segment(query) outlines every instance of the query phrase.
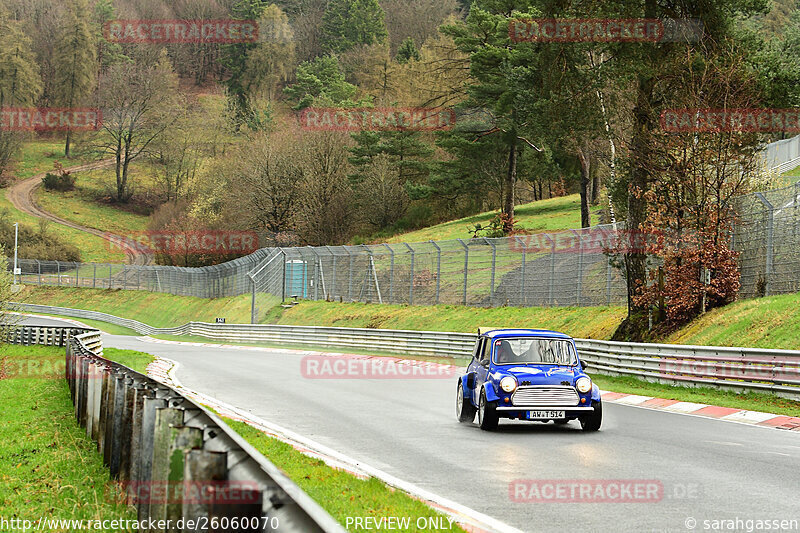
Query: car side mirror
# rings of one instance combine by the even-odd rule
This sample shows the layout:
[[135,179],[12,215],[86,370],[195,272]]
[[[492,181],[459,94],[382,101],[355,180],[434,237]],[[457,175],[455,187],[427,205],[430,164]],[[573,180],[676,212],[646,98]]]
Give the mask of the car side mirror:
[[582,359],[580,362],[582,370],[586,371],[587,365]]

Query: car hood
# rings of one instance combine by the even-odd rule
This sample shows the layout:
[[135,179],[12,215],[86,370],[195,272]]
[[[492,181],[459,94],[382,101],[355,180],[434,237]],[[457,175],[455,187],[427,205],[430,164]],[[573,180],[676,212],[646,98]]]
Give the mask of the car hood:
[[539,367],[535,366],[515,365],[503,367],[503,371],[513,374],[521,385],[525,381],[529,381],[531,385],[559,385],[563,382],[568,382],[571,386],[578,375],[582,373],[576,367],[554,366],[545,366]]

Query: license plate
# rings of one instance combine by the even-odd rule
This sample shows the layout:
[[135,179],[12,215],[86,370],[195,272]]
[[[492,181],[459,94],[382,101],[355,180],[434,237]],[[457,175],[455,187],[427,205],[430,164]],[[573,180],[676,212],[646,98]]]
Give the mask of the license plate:
[[539,410],[535,411],[529,411],[529,419],[554,419],[565,418],[565,411],[543,410]]

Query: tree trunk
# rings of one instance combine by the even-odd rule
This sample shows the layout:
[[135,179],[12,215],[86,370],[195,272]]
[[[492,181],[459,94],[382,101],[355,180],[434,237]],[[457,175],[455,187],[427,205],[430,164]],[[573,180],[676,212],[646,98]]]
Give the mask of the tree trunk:
[[582,228],[590,227],[589,197],[590,193],[589,189],[590,183],[591,163],[590,156],[586,154],[582,148],[578,148],[577,153],[580,164],[580,171],[581,175],[580,184],[581,225]]
[[68,127],[66,131],[65,152],[65,157],[68,158],[70,157],[70,149],[71,135],[71,131]]
[[515,199],[515,188],[517,169],[517,137],[515,132],[511,132],[511,144],[509,150],[509,157],[508,170],[504,186],[504,193],[503,212],[507,218],[504,228],[504,233],[508,234],[513,228],[512,222],[514,217]]
[[[650,147],[650,136],[652,125],[650,119],[650,111],[654,85],[654,79],[644,76],[639,79],[637,87],[637,100],[633,112],[634,118],[633,133],[631,143],[631,152],[632,164],[628,198],[628,214],[627,227],[629,231],[636,232],[641,230],[647,215],[647,205],[644,195],[649,186],[649,172],[648,168]],[[637,305],[634,300],[640,289],[646,281],[646,254],[636,248],[632,248],[626,254],[626,269],[629,317],[634,314],[647,312],[646,306]]]
[[597,165],[593,165],[591,169],[591,193],[590,202],[592,205],[596,205],[598,199],[600,186],[600,179]]

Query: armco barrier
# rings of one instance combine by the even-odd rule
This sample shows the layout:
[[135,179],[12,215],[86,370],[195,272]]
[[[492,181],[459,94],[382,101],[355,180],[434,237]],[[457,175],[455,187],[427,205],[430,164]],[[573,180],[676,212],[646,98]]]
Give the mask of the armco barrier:
[[[66,347],[66,374],[77,421],[96,442],[106,464],[124,491],[120,496],[136,507],[138,519],[172,524],[170,531],[223,531],[346,532],[335,520],[276,467],[214,414],[174,389],[121,365],[103,358],[100,331],[85,330],[69,337]],[[32,338],[47,338],[43,331]],[[169,531],[164,526],[149,531]]]
[[[80,335],[92,332],[96,332],[98,340],[100,338],[98,330],[76,327],[55,327],[33,326],[9,326],[5,332],[6,336],[6,342],[10,344],[25,345],[38,345],[62,347],[66,347],[71,337],[76,335]],[[102,347],[101,345],[99,354],[102,355]]]
[[[582,358],[593,371],[614,375],[630,375],[651,381],[688,386],[708,386],[734,390],[767,392],[793,399],[800,399],[800,351],[615,342],[576,338],[576,344]],[[290,346],[320,346],[454,357],[469,357],[476,338],[475,334],[463,333],[305,326],[191,323],[175,328],[154,328],[142,323],[98,312],[29,304],[13,304],[20,310],[31,312],[100,320],[129,327],[145,335],[193,335],[221,341],[273,343]]]

